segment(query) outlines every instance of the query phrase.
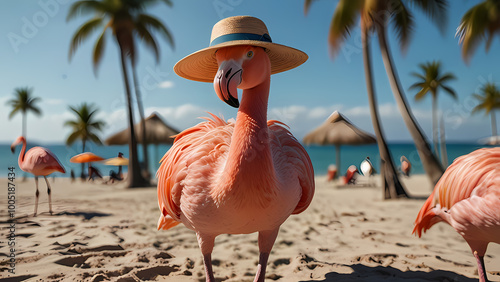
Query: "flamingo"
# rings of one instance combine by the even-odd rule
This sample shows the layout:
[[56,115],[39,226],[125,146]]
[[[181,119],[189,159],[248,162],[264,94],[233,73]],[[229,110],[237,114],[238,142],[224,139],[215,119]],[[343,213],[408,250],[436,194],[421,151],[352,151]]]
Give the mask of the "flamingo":
[[420,237],[427,230],[436,223],[443,221],[452,226],[466,241],[469,245],[477,262],[478,267],[479,281],[483,282],[488,281],[484,263],[484,256],[489,242],[500,244],[500,147],[496,148],[485,148],[477,150],[467,155],[459,157],[450,165],[436,185],[433,192],[429,197],[418,214],[413,231]]
[[368,156],[361,162],[360,167],[360,169],[364,176],[367,176],[368,178],[369,185],[371,185],[371,176],[373,175],[374,169],[369,157]]
[[[160,167],[157,173],[159,206],[161,213],[158,224],[158,229],[168,229],[181,223],[196,232],[204,262],[206,281],[215,281],[211,263],[211,254],[213,250],[215,237],[221,234],[246,234],[258,232],[258,242],[260,254],[255,281],[264,281],[269,255],[278,234],[280,225],[292,214],[299,214],[309,206],[314,194],[314,175],[311,162],[305,150],[280,121],[267,121],[267,108],[270,85],[271,65],[269,57],[264,48],[248,45],[239,45],[218,49],[216,55],[218,70],[214,80],[214,89],[220,99],[231,105],[239,108],[235,123],[229,123],[213,115],[205,121],[180,133],[175,139],[173,146],[162,159]],[[237,88],[243,89],[240,106],[238,101]]]
[[404,156],[401,156],[400,160],[401,164],[401,170],[403,174],[404,175],[408,177],[409,177],[411,169],[411,164],[409,160]]
[[48,149],[41,147],[34,147],[26,152],[26,140],[23,136],[19,136],[11,146],[12,153],[15,153],[15,147],[22,142],[22,148],[18,160],[18,164],[21,170],[33,174],[35,178],[36,190],[36,195],[34,211],[34,216],[37,216],[37,211],[39,195],[38,184],[38,177],[43,176],[46,183],[49,202],[49,212],[51,216],[53,214],[51,200],[51,188],[46,176],[56,172],[65,173],[65,169],[61,164],[56,156]]

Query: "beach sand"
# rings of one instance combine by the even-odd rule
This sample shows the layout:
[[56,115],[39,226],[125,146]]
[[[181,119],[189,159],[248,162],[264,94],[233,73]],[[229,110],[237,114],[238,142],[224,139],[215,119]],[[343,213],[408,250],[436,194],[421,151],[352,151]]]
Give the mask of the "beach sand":
[[[58,178],[51,182],[54,216],[49,215],[45,182],[41,181],[39,216],[32,217],[35,191],[33,178],[24,182],[16,178],[16,256],[15,275],[9,273],[7,238],[9,228],[7,209],[7,179],[0,179],[2,190],[0,194],[0,278],[17,277],[11,281],[95,281],[205,281],[202,258],[194,232],[181,225],[167,231],[157,231],[156,226],[159,214],[157,204],[156,187],[136,189],[125,189],[123,184],[110,185],[85,183]],[[424,200],[382,200],[382,190],[378,187],[359,187],[337,188],[319,175],[316,179],[316,194],[310,207],[302,214],[292,216],[283,224],[269,260],[266,281],[477,281],[476,262],[465,241],[448,225],[440,222],[419,239],[411,234],[414,220]],[[217,237],[212,258],[217,281],[253,281],[258,259],[257,233],[245,235],[222,235]],[[489,279],[500,282],[500,245],[491,244],[485,258]],[[417,175],[403,179],[409,191],[417,195],[429,195],[432,188],[425,176]]]

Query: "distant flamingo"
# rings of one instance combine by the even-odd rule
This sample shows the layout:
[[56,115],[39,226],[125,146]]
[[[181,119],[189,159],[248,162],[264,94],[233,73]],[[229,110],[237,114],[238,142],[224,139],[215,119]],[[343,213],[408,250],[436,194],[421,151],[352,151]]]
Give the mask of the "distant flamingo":
[[408,177],[409,177],[411,170],[411,164],[408,159],[404,156],[401,156],[400,160],[401,164],[401,170],[403,174],[404,175]]
[[49,211],[52,216],[51,193],[51,188],[46,176],[56,172],[65,173],[65,170],[55,155],[48,149],[41,147],[34,147],[26,152],[26,146],[27,146],[25,138],[21,136],[17,138],[15,142],[11,146],[12,153],[15,153],[15,148],[19,143],[23,144],[18,160],[18,164],[21,170],[33,174],[35,177],[36,191],[36,195],[34,212],[34,216],[37,216],[37,211],[39,195],[38,184],[38,176],[43,176],[46,182],[49,202]]
[[447,169],[435,187],[434,191],[427,200],[417,216],[413,233],[417,233],[419,237],[427,230],[436,223],[443,221],[451,225],[468,243],[477,261],[479,278],[481,282],[488,281],[483,258],[489,243],[492,242],[500,244],[500,147],[495,148],[480,149],[458,158]]
[[186,226],[196,232],[200,248],[203,255],[207,281],[214,281],[211,260],[215,237],[221,234],[244,234],[259,232],[258,238],[260,254],[255,281],[264,281],[268,258],[281,224],[292,214],[300,214],[310,205],[314,192],[314,177],[312,165],[306,151],[285,127],[282,123],[275,121],[267,121],[267,108],[270,85],[271,66],[269,57],[264,48],[246,45],[240,45],[218,49],[216,56],[219,68],[214,80],[214,88],[219,98],[229,104],[238,107],[237,88],[243,89],[241,102],[235,123],[227,123],[214,115],[206,121],[184,131],[177,136],[172,147],[163,158],[158,173],[158,196],[161,213],[158,224],[158,229],[168,229],[182,222]]
[[370,186],[372,185],[371,180],[371,176],[373,175],[374,171],[374,169],[369,157],[368,156],[361,162],[360,167],[360,169],[364,176],[368,177],[368,181]]

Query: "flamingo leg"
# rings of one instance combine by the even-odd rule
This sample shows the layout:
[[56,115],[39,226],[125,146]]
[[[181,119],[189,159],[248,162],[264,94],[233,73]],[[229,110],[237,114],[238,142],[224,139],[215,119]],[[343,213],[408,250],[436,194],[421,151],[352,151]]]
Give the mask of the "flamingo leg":
[[52,209],[51,198],[51,188],[49,182],[46,177],[45,175],[44,177],[45,181],[47,185],[47,189],[49,204],[49,211],[50,215],[53,215]]
[[479,256],[477,252],[478,251],[474,251],[474,255],[476,259],[478,267],[479,282],[487,282],[489,281],[487,278],[485,266],[484,261],[484,256]]
[[37,210],[39,197],[38,180],[38,176],[35,176],[36,191],[35,195],[36,195],[35,201],[34,214],[33,216],[36,216],[37,214]]
[[263,231],[259,231],[258,243],[259,241],[259,250],[260,254],[259,259],[259,263],[257,268],[257,272],[255,277],[254,282],[265,282],[265,277],[268,260],[271,250],[277,237],[279,231],[279,227],[273,230]]
[[215,282],[213,271],[211,258],[211,254],[213,250],[215,238],[215,236],[211,235],[204,234],[197,232],[197,235],[198,243],[203,255],[204,265],[206,277],[206,282]]

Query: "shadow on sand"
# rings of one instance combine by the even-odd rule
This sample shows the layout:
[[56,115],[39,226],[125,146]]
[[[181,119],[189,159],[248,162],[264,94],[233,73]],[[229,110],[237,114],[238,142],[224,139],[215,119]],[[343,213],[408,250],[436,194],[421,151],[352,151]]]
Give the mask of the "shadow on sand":
[[59,216],[65,215],[72,216],[83,216],[84,218],[84,220],[89,220],[95,217],[102,217],[111,216],[112,214],[96,212],[69,212],[63,211],[65,212],[61,212],[54,215]]
[[389,266],[385,267],[381,266],[372,267],[360,264],[355,264],[351,265],[345,265],[353,269],[353,273],[347,274],[333,272],[327,273],[324,280],[303,280],[300,282],[322,282],[345,281],[372,282],[391,281],[395,282],[397,281],[414,282],[425,281],[448,282],[477,282],[477,279],[470,278],[450,271],[439,270],[435,270],[431,272],[417,271],[403,271]]

